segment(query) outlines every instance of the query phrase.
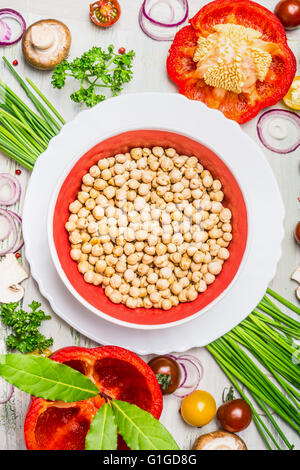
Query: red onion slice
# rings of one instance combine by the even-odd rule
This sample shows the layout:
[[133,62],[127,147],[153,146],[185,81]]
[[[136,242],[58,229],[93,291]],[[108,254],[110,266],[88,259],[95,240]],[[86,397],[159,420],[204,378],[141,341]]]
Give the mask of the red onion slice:
[[148,37],[157,41],[171,41],[174,39],[177,29],[171,34],[166,34],[163,28],[175,28],[179,26],[186,21],[189,11],[187,0],[179,0],[182,2],[184,10],[183,17],[178,21],[174,23],[166,23],[155,19],[150,16],[151,12],[155,5],[162,2],[170,5],[171,10],[171,14],[175,16],[173,5],[167,0],[161,0],[152,5],[147,13],[146,9],[146,5],[147,1],[144,0],[139,13],[139,23],[142,30]]
[[257,130],[258,136],[261,142],[265,147],[273,152],[281,154],[287,154],[296,150],[300,145],[300,116],[296,113],[282,109],[272,109],[262,114],[259,119],[257,125]]
[[10,385],[10,388],[9,393],[6,399],[0,400],[0,405],[3,405],[9,402],[11,399],[13,395],[14,391],[14,386],[12,385]]
[[181,382],[176,390],[173,394],[176,397],[182,399],[194,392],[198,387],[201,380],[203,376],[204,370],[201,361],[197,358],[189,354],[184,354],[184,355],[177,357],[173,355],[169,355],[172,359],[176,360],[180,368],[182,374],[182,378]]
[[[22,233],[21,230],[17,241],[15,245],[12,250],[13,253],[15,253],[19,251],[24,245],[24,241],[22,235]],[[7,211],[11,216],[15,218],[20,225],[21,228],[22,226],[22,218],[16,213],[12,211],[7,209]]]
[[11,40],[12,32],[10,27],[7,23],[0,19],[0,41],[3,42],[9,42],[10,38]]
[[175,13],[173,8],[168,1],[169,0],[157,0],[150,8],[148,14],[151,18],[152,16],[153,10],[155,10],[155,7],[160,4],[166,4],[169,8],[170,13],[170,17],[168,21],[168,22],[172,23],[175,17]]
[[14,249],[18,241],[18,234],[14,218],[7,210],[3,209],[0,208],[0,216],[6,218],[7,221],[10,227],[10,230],[9,235],[12,234],[12,240],[6,248],[0,250],[0,257],[4,256],[9,253],[14,252]]
[[[186,21],[189,13],[189,8],[187,0],[177,0],[177,2],[182,4],[183,10],[183,16],[177,21],[173,23],[172,22],[175,16],[174,4],[174,0],[169,0],[159,0],[154,3],[150,8],[147,14],[147,3],[149,3],[149,0],[144,0],[142,7],[142,12],[144,17],[149,21],[154,24],[158,26],[169,27],[175,27],[179,26]],[[151,11],[153,11],[154,7],[160,3],[164,3],[169,6],[172,13],[173,18],[171,19],[171,23],[167,22],[160,21],[155,19],[151,16]]]
[[4,9],[0,9],[0,19],[5,18],[10,18],[17,21],[19,24],[21,28],[21,33],[15,38],[7,40],[0,39],[0,46],[5,46],[12,45],[20,41],[24,34],[26,30],[26,23],[23,17],[20,13],[15,10],[8,8],[2,8]]
[[10,206],[14,204],[20,199],[21,193],[21,187],[20,183],[17,178],[7,173],[4,173],[0,174],[0,191],[3,186],[7,185],[9,186],[12,193],[11,197],[7,199],[4,199],[0,197],[0,205]]

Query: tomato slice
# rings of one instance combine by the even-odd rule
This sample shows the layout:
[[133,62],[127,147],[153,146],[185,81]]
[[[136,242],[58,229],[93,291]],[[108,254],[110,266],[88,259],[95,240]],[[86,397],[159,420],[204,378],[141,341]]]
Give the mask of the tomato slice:
[[[178,86],[179,92],[191,99],[203,101],[209,107],[220,110],[226,117],[242,124],[255,117],[262,108],[276,104],[288,91],[296,72],[296,59],[288,46],[284,28],[276,16],[264,7],[248,0],[215,0],[202,8],[190,21],[191,25],[183,28],[178,32],[170,49],[167,64],[168,75]],[[206,45],[211,46],[217,28],[226,24],[233,25],[233,28],[251,28],[252,33],[257,31],[260,37],[249,46],[252,55],[254,48],[259,47],[259,59],[262,63],[266,56],[270,58],[268,65],[262,78],[256,78],[248,89],[240,78],[240,81],[245,89],[234,90],[220,83],[219,78],[208,80],[204,72],[221,67],[218,65],[224,58],[219,56],[220,52],[227,54],[226,47],[222,50],[223,44],[213,44],[214,49],[209,50],[211,55],[209,60],[214,59],[211,63],[207,62],[207,69],[200,70],[208,59],[203,55],[195,62],[194,58],[198,47],[199,38]],[[242,72],[246,81],[253,69],[254,59],[252,64],[246,63]],[[228,54],[225,59],[225,72],[219,72],[221,77],[231,76],[231,72],[228,68]],[[230,57],[232,61],[238,60],[238,55],[234,58]],[[229,37],[225,34],[225,40]]]
[[[105,397],[116,398],[136,405],[152,414],[155,418],[159,419],[162,409],[162,394],[155,375],[148,365],[141,359],[133,353],[122,348],[107,346],[92,349],[75,347],[63,348],[52,355],[51,359],[69,366],[88,376],[99,388],[99,395],[89,400],[73,403],[55,402],[33,397],[24,422],[24,430],[26,446],[30,450],[83,450],[85,445],[85,438],[91,422],[97,411],[105,402]],[[127,447],[120,435],[118,441],[118,450],[126,449]]]
[[98,25],[97,26],[106,28],[116,23],[120,17],[121,13],[121,9],[118,0],[98,0],[90,5],[90,17],[94,24]]

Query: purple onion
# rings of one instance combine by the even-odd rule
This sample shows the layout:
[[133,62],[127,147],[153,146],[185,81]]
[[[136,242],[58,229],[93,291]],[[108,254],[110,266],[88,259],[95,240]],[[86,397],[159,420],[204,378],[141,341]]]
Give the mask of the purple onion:
[[2,8],[4,9],[0,9],[0,19],[1,21],[1,17],[8,17],[12,18],[17,21],[20,25],[22,29],[21,33],[17,38],[12,41],[6,41],[8,40],[3,41],[3,38],[0,38],[0,46],[7,46],[15,44],[21,40],[26,30],[26,23],[23,17],[20,13],[15,10],[8,8]]

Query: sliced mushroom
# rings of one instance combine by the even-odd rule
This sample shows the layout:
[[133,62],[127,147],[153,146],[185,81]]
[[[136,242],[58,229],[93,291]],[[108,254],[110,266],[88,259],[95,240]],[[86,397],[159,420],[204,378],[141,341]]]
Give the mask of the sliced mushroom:
[[23,287],[17,284],[28,278],[28,274],[19,263],[16,258],[14,254],[8,254],[0,263],[0,303],[19,302],[24,295],[24,291]]
[[296,282],[300,283],[300,266],[292,273],[291,278],[291,279],[296,281]]
[[38,69],[44,70],[48,70],[52,69],[66,58],[69,52],[71,43],[71,33],[67,26],[59,20],[49,19],[41,20],[31,25],[26,31],[23,37],[22,43],[22,47],[24,55],[29,64]]
[[247,447],[245,443],[240,437],[235,434],[228,432],[219,430],[221,431],[217,431],[202,435],[194,442],[193,450],[247,450]]
[[300,301],[300,287],[299,285],[295,292],[296,294],[297,299]]

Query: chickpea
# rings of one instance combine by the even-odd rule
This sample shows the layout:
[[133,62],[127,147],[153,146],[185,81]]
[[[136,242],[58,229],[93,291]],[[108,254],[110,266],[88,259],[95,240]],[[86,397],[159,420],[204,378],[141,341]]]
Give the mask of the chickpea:
[[78,270],[81,274],[85,274],[88,270],[89,272],[89,263],[86,261],[80,261],[78,264]]
[[212,284],[215,280],[215,276],[211,273],[207,272],[204,276],[203,279],[207,285],[208,285]]
[[229,258],[230,254],[228,250],[225,247],[221,247],[218,253],[218,258],[222,260],[227,260]]
[[84,273],[84,278],[85,282],[90,283],[88,284],[93,284],[94,282],[95,275],[93,271],[89,270]]
[[80,259],[81,254],[81,250],[79,249],[72,249],[70,252],[70,254],[71,258],[75,261],[79,261]]
[[169,283],[167,279],[158,279],[157,283],[156,284],[156,288],[157,286],[158,290],[164,290],[168,288],[169,287]]
[[117,290],[115,290],[111,293],[112,294],[108,296],[111,301],[116,304],[118,304],[122,302],[122,294]]
[[210,274],[217,275],[221,272],[222,268],[222,264],[220,262],[216,261],[212,262],[211,261],[208,265],[208,270]]
[[82,204],[77,200],[73,202],[69,205],[69,211],[73,214],[77,214],[81,208],[82,206]]
[[84,175],[82,179],[83,184],[87,186],[92,186],[94,182],[94,178],[88,173]]
[[170,300],[168,299],[164,299],[161,304],[161,308],[164,310],[169,310],[172,306],[172,304]]

